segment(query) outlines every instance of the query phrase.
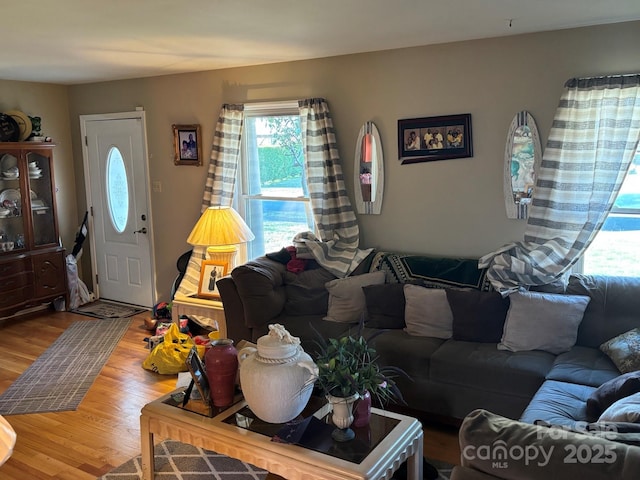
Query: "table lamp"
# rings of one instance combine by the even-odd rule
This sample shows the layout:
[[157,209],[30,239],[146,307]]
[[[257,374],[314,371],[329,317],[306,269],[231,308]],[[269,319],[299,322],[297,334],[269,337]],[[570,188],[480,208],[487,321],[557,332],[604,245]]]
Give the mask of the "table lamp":
[[256,238],[240,215],[232,207],[211,206],[204,211],[187,239],[187,243],[196,246],[206,246],[208,259],[229,265],[229,272],[235,265],[235,259],[237,252],[236,245],[248,242]]

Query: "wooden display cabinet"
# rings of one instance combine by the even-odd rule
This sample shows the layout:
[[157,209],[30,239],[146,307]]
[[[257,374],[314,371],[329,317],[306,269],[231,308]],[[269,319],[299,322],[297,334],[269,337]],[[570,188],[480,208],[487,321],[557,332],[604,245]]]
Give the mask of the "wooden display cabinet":
[[1,142],[0,147],[0,318],[11,315],[25,308],[49,302],[63,295],[68,305],[68,297],[65,252],[59,242],[53,163],[54,144],[38,142]]

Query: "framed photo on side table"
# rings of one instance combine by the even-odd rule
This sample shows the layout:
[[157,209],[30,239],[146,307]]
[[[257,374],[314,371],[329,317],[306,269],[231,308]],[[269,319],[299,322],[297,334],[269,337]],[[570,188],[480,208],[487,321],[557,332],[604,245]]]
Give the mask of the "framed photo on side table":
[[471,114],[452,115],[398,120],[398,158],[404,164],[469,157],[473,157],[471,127]]
[[200,124],[184,125],[177,125],[172,125],[174,137],[174,165],[186,165],[201,166],[203,162],[202,159],[201,136]]
[[216,284],[216,281],[227,274],[228,264],[225,264],[210,260],[206,260],[202,262],[198,290],[198,297],[207,298],[219,299],[220,297]]
[[203,402],[209,407],[210,402],[210,388],[206,374],[206,370],[202,361],[198,355],[196,348],[195,347],[190,351],[186,361],[186,365],[191,375],[194,385],[197,389]]

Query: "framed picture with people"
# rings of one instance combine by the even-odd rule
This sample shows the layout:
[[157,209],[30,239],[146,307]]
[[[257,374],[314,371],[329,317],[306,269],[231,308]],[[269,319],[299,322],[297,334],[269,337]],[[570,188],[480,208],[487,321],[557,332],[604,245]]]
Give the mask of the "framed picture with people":
[[466,114],[398,120],[398,156],[402,164],[459,158],[472,157],[471,114]]
[[220,298],[216,283],[216,281],[227,274],[228,264],[210,260],[202,261],[198,291],[198,297],[205,298]]
[[201,130],[199,124],[185,125],[180,125],[172,124],[174,136],[174,165],[185,165],[202,166]]

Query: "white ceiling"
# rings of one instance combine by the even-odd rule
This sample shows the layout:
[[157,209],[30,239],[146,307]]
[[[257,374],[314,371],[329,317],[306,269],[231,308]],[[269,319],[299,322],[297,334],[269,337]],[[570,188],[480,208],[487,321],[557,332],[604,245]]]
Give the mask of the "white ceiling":
[[372,51],[636,20],[640,20],[640,0],[113,0],[14,0],[4,2],[0,9],[3,40],[0,50],[0,79],[71,84],[142,77],[298,60]]

